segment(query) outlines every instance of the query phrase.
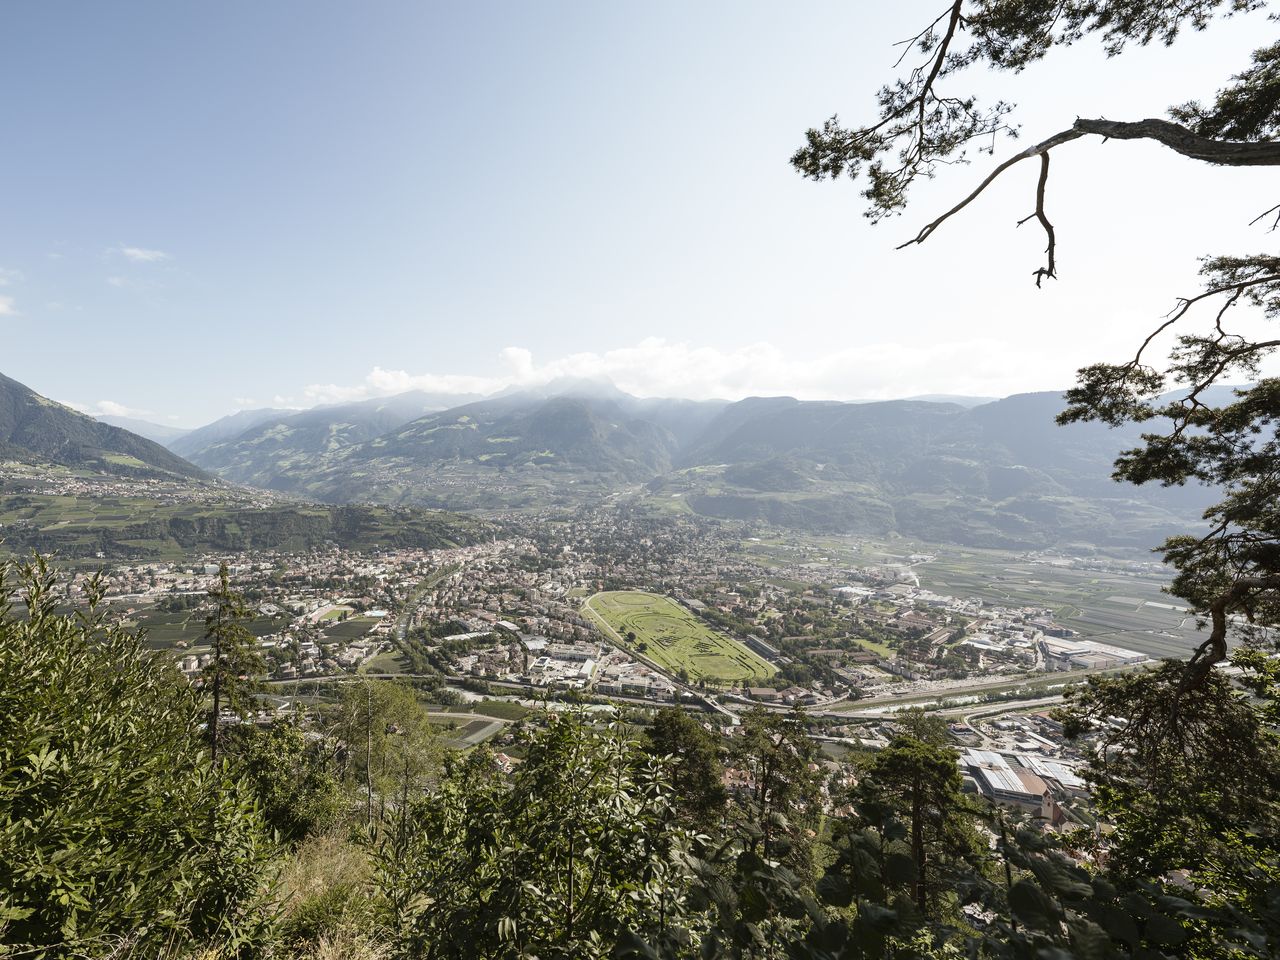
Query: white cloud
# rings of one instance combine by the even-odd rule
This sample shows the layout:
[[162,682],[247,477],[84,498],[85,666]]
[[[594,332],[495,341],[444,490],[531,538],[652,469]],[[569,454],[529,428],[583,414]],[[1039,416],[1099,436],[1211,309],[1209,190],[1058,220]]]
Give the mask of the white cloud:
[[24,277],[19,271],[12,269],[0,268],[0,287],[5,287],[21,281]]
[[167,252],[156,249],[128,246],[121,246],[115,250],[133,263],[153,263],[167,260],[171,257]]
[[154,416],[153,412],[145,409],[132,408],[120,403],[110,400],[100,400],[93,404],[69,403],[72,408],[93,417],[109,416],[120,417],[140,418]]
[[0,317],[16,316],[17,312],[13,298],[8,296],[0,296]]
[[98,402],[98,412],[103,415],[117,416],[122,417],[134,417],[147,415],[150,411],[140,410],[136,410],[123,404],[108,400],[103,400]]
[[119,288],[124,288],[130,285],[126,278],[118,276],[108,276],[106,282],[111,286]]
[[726,350],[649,337],[636,344],[602,352],[580,352],[538,364],[528,348],[505,347],[497,356],[499,371],[492,375],[420,373],[374,367],[358,385],[312,384],[303,390],[306,403],[346,402],[416,390],[448,394],[471,393],[487,394],[509,387],[537,387],[562,378],[607,380],[635,396],[738,399],[753,395],[789,395],[818,400],[889,399],[929,393],[944,393],[992,396],[1068,385],[1073,364],[1064,366],[1062,384],[1043,383],[1043,356],[1034,345],[987,339],[924,343],[884,343],[838,347],[804,356],[790,354],[765,341]]

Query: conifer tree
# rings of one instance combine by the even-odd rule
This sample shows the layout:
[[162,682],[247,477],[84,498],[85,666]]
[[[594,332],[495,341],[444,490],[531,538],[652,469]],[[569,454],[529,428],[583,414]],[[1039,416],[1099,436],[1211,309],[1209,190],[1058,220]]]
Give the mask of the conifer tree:
[[254,637],[245,625],[252,617],[243,595],[231,589],[227,563],[220,564],[217,584],[207,593],[214,606],[205,618],[206,629],[204,639],[210,648],[211,659],[203,672],[203,683],[211,698],[211,705],[207,730],[211,757],[216,762],[218,756],[221,712],[224,704],[238,715],[243,715],[250,705],[252,694],[257,688],[256,678],[264,668],[262,658],[254,648]]
[[669,770],[677,808],[688,821],[699,826],[712,826],[723,816],[727,794],[722,781],[723,769],[719,757],[719,745],[716,737],[704,730],[698,721],[681,709],[669,707],[659,711],[646,733],[646,749],[654,756],[671,758]]
[[885,748],[872,755],[862,767],[856,795],[861,804],[900,816],[907,829],[907,843],[913,869],[910,874],[911,895],[918,910],[926,916],[936,905],[932,896],[940,885],[935,868],[972,853],[970,824],[971,812],[961,792],[961,779],[954,750],[947,745],[944,723],[917,710],[906,712],[900,730]]

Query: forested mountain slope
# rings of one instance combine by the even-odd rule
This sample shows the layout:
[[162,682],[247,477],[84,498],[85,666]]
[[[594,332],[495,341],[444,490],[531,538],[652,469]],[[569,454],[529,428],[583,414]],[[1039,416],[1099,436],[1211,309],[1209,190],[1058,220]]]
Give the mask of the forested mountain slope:
[[1113,430],[1092,423],[1059,428],[1053,420],[1063,401],[1057,393],[1023,394],[975,406],[920,400],[859,403],[801,401],[790,397],[749,398],[735,403],[640,399],[596,385],[575,383],[556,388],[514,392],[410,419],[377,433],[381,417],[396,417],[365,405],[359,418],[346,407],[313,411],[258,426],[202,454],[199,461],[232,480],[334,502],[370,501],[462,509],[505,509],[569,504],[640,488],[670,508],[817,530],[877,534],[894,532],[989,545],[1030,545],[1074,540],[1138,545],[1195,520],[1206,498],[1202,490],[1123,487],[1109,479],[1116,454],[1139,441],[1137,429]]
[[176,476],[197,479],[207,476],[200,469],[158,444],[118,427],[102,422],[42,396],[19,382],[0,374],[0,458],[32,463],[44,462],[77,469],[85,469],[113,474],[145,476]]

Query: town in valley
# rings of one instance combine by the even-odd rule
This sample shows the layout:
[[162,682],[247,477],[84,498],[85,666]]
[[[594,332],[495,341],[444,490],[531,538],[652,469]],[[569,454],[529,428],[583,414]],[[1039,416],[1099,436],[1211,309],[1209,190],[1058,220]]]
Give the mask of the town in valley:
[[350,549],[331,544],[304,552],[211,553],[191,560],[128,562],[84,561],[68,587],[73,603],[98,567],[112,617],[146,631],[150,646],[171,650],[177,667],[197,684],[212,655],[203,641],[208,596],[225,564],[232,585],[252,604],[250,627],[265,665],[257,723],[305,715],[348,683],[395,678],[414,685],[461,748],[493,739],[504,763],[520,762],[511,729],[486,714],[521,715],[578,705],[640,720],[674,704],[730,738],[746,710],[799,711],[835,772],[848,754],[882,747],[892,736],[897,712],[915,706],[945,717],[971,791],[1034,811],[1050,827],[1087,819],[1081,745],[1067,741],[1053,711],[1067,685],[1097,674],[1135,669],[1194,645],[1195,621],[1162,593],[1161,567],[1140,557],[972,550],[953,546],[802,535],[615,503],[560,514],[496,516],[476,543],[433,549]]

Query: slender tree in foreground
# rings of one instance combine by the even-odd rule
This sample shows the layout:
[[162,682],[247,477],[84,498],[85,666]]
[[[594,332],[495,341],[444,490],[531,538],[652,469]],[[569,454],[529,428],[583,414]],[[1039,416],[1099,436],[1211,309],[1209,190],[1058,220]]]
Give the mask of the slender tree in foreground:
[[250,708],[252,694],[257,688],[257,678],[264,668],[263,660],[254,647],[254,637],[245,624],[251,619],[251,613],[242,594],[231,590],[228,565],[224,562],[220,565],[217,584],[207,593],[214,606],[206,616],[204,641],[209,645],[211,659],[203,672],[204,683],[211,699],[207,732],[211,756],[216,763],[219,750],[221,713],[224,705],[241,716]]

